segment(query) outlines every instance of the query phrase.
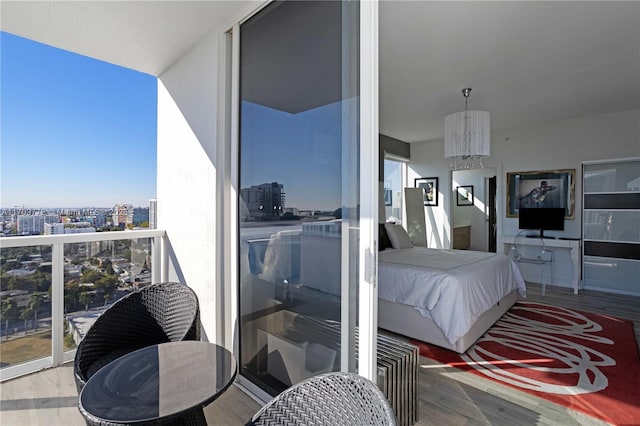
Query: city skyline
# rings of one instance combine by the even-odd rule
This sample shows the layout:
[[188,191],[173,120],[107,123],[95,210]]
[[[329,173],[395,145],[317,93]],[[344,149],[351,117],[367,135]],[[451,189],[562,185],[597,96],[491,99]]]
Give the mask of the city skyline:
[[156,77],[35,42],[4,32],[0,32],[1,53],[1,87],[0,208],[78,208],[89,207],[110,208],[117,204],[132,204],[137,207],[148,207],[150,199],[156,198],[157,82]]

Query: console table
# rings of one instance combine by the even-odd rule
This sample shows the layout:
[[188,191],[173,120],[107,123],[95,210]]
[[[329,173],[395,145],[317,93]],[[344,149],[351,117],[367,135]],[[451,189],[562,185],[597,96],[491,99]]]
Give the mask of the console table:
[[[569,250],[573,271],[571,282],[574,294],[578,293],[579,288],[581,288],[581,280],[580,276],[581,266],[580,262],[581,248],[581,239],[544,238],[544,246],[553,249]],[[514,244],[515,236],[503,236],[499,238],[499,242],[503,247],[503,253],[508,255],[511,247]],[[521,238],[517,241],[519,245],[541,247],[543,244],[539,238]]]

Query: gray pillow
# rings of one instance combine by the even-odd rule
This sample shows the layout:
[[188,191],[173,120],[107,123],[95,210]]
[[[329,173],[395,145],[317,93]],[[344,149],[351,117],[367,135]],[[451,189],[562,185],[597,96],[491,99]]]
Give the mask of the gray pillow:
[[405,248],[409,248],[414,247],[409,236],[405,229],[401,225],[390,223],[386,223],[385,227],[389,239],[393,248],[396,249]]
[[384,223],[380,223],[379,225],[378,238],[379,246],[378,244],[379,250],[379,251],[383,251],[387,248],[392,248],[392,246],[391,242],[388,237]]

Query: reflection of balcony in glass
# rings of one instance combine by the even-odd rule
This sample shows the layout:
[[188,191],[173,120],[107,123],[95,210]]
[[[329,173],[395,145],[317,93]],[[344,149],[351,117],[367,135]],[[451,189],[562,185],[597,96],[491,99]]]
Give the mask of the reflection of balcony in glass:
[[283,190],[283,185],[276,182],[271,183],[266,183],[241,189],[241,198],[247,208],[242,210],[242,221],[263,220],[276,220],[280,218],[284,212],[285,204],[285,194]]

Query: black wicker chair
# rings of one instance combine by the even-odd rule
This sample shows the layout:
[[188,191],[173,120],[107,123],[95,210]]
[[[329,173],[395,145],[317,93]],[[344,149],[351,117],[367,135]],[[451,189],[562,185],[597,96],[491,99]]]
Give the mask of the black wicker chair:
[[315,376],[305,380],[285,390],[257,412],[245,426],[288,425],[309,425],[354,426],[358,425],[369,426],[395,426],[397,421],[389,402],[376,384],[365,378],[356,374],[341,372],[333,372]]
[[188,340],[200,340],[200,327],[198,299],[194,291],[182,283],[159,283],[144,287],[118,300],[97,319],[78,346],[74,362],[74,372],[78,394],[91,376],[108,363],[126,354],[143,347],[166,342]]

